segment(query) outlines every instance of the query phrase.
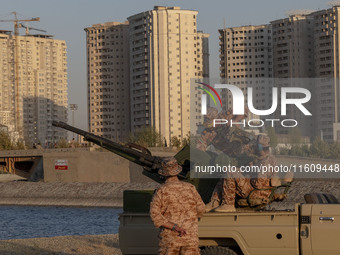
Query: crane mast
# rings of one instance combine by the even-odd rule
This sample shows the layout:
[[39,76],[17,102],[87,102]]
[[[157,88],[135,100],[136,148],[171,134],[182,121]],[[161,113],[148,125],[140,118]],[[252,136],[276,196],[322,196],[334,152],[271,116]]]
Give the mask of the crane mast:
[[10,20],[0,20],[0,22],[13,22],[14,24],[14,38],[13,36],[14,42],[14,82],[15,92],[14,90],[15,96],[15,130],[19,133],[22,138],[23,136],[22,132],[23,132],[22,128],[20,125],[20,99],[19,78],[19,37],[18,39],[19,33],[19,28],[21,24],[19,24],[19,22],[23,22],[40,21],[39,17],[28,19],[18,19],[16,11],[11,13],[14,15],[14,19]]

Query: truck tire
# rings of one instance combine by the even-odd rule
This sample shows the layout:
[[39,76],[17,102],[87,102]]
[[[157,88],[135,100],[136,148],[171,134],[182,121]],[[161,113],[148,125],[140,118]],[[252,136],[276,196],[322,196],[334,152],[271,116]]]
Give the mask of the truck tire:
[[206,247],[205,249],[201,251],[201,255],[239,255],[236,252],[230,249],[225,247],[215,246],[209,246],[211,247]]
[[324,193],[310,193],[304,195],[304,198],[307,204],[339,204],[339,201],[333,196],[335,195]]

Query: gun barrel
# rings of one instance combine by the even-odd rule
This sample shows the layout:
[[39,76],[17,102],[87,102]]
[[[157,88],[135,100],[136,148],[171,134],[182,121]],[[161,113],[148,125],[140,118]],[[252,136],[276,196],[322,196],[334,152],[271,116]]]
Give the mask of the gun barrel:
[[78,134],[83,136],[87,141],[92,142],[110,151],[131,161],[144,167],[144,169],[151,171],[154,170],[159,169],[160,165],[160,162],[157,157],[152,156],[152,154],[145,148],[141,146],[131,144],[125,145],[120,144],[99,136],[90,133],[80,129],[76,128],[65,123],[60,121],[53,121],[52,125]]

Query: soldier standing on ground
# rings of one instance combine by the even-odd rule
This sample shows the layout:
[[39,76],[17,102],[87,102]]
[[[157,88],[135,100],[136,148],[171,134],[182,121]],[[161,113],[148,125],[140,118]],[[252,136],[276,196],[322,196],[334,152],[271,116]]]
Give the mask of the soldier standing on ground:
[[182,167],[177,162],[175,158],[171,157],[163,159],[162,168],[157,172],[161,175],[166,177],[166,181],[154,194],[150,207],[150,216],[155,226],[161,228],[159,239],[159,250],[158,254],[176,254],[195,255],[200,254],[198,244],[198,218],[202,216],[205,210],[205,206],[195,187],[191,184],[179,181],[177,175],[182,171]]

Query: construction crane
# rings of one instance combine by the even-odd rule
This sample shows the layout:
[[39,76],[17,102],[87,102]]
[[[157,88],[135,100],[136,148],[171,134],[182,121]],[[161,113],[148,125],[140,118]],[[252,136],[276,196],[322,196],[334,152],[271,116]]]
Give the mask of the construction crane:
[[40,18],[39,17],[28,19],[19,19],[17,18],[17,14],[16,12],[12,12],[12,14],[13,14],[15,18],[10,20],[0,20],[0,22],[13,22],[14,24],[14,35],[17,36],[19,35],[19,22],[27,22],[36,21],[40,21]]
[[22,133],[23,131],[19,124],[20,122],[20,109],[19,104],[20,100],[19,93],[20,92],[19,87],[19,55],[18,51],[19,39],[18,40],[19,32],[19,22],[23,22],[40,21],[39,17],[28,19],[18,19],[16,11],[11,13],[14,15],[14,19],[8,20],[0,20],[0,22],[13,22],[14,24],[14,67],[15,93],[15,129],[17,132]]
[[32,30],[38,31],[46,33],[48,31],[44,30],[31,27],[28,27],[28,25],[25,26],[24,24],[20,23],[19,26],[21,28],[25,28],[26,30],[26,35],[29,35],[29,31]]

